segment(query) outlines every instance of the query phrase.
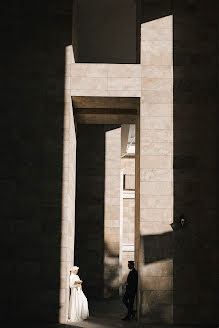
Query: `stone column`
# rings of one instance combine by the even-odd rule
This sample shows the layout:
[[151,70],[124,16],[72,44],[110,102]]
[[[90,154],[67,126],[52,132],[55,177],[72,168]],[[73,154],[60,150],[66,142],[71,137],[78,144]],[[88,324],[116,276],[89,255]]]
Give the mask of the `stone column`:
[[68,316],[69,292],[69,282],[70,268],[73,264],[74,258],[74,245],[75,223],[75,205],[76,167],[76,138],[74,121],[72,103],[70,93],[70,68],[73,55],[72,50],[72,46],[68,46],[66,49],[65,90],[64,122],[63,145],[63,172],[62,195],[62,220],[60,262],[60,302],[59,321],[62,323],[66,323]]
[[[147,323],[172,323],[172,270],[171,247],[172,230],[170,225],[173,219],[173,183],[172,179],[173,173],[173,134],[172,117],[173,81],[172,72],[173,68],[172,51],[172,16],[167,16],[157,19],[147,21],[141,25],[141,38],[142,92],[140,112],[140,202],[139,225],[140,241],[138,257],[139,283],[139,309],[141,321]],[[136,217],[137,225],[138,227],[138,217]],[[138,251],[138,240],[136,246]]]
[[108,297],[118,295],[119,289],[119,256],[120,234],[120,179],[121,157],[121,128],[114,128],[110,127],[108,130],[106,127],[105,140],[105,188],[104,211],[104,297]]

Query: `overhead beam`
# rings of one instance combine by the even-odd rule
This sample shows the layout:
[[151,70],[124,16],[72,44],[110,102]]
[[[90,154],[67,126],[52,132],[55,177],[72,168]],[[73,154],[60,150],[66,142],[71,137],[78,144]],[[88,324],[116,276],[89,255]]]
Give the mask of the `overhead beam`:
[[81,114],[80,113],[75,115],[76,122],[79,124],[135,124],[136,120],[136,115],[128,114]]
[[74,108],[117,108],[124,109],[128,108],[133,109],[137,109],[139,105],[139,98],[131,97],[106,97],[86,96],[73,96],[72,99]]

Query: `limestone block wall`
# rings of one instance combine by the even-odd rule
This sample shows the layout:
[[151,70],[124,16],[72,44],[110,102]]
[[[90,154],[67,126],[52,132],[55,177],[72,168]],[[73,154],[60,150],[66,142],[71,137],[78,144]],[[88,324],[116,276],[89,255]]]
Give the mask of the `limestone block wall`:
[[106,96],[131,97],[140,97],[141,91],[141,66],[137,64],[84,64],[76,63],[72,62],[71,69],[71,96],[98,96],[102,97]]
[[64,93],[65,91],[64,100],[64,124],[63,147],[63,173],[62,196],[62,215],[61,238],[60,261],[60,302],[59,321],[64,324],[68,318],[69,294],[69,284],[70,268],[74,263],[75,226],[75,200],[76,178],[76,135],[74,118],[71,97],[69,92],[70,88],[69,79],[70,73],[69,66],[71,63],[73,56],[72,46],[67,46],[65,50],[65,86]]
[[[118,278],[119,240],[119,206],[120,196],[119,192],[120,184],[120,165],[119,165],[121,154],[121,133],[117,131],[114,137],[114,130],[109,127],[108,132],[106,129],[106,159],[105,157],[106,164],[105,171],[106,183],[105,187],[107,192],[105,202],[106,224],[103,230],[106,238],[105,259],[105,272],[102,277],[105,279],[105,289],[104,293],[106,297],[118,294],[118,289],[119,283]],[[74,63],[73,59],[71,66],[70,92],[72,97],[77,96],[122,97],[140,97],[141,73],[140,65],[132,64],[134,65],[126,64],[122,65],[118,64],[84,64]],[[99,282],[100,291],[97,296],[101,297],[103,288],[101,277],[96,282],[95,277],[98,276],[96,272],[94,278],[89,281],[94,284],[88,288],[90,295],[94,295],[97,290],[96,286]],[[79,251],[77,256],[78,262],[82,260],[80,253],[80,238],[76,233],[76,245],[75,252]],[[99,244],[98,249],[98,261],[101,260],[101,247]],[[99,230],[98,235],[101,239],[101,231],[103,222],[101,221],[99,225]],[[101,273],[104,267],[101,267],[99,271]],[[81,266],[86,267],[82,261]],[[96,167],[97,172],[101,167]],[[114,182],[110,185],[110,179]],[[92,155],[98,156],[97,152]],[[107,137],[108,133],[112,138]],[[86,161],[87,165],[91,162]],[[99,137],[98,142],[102,139]]]
[[[141,322],[150,323],[154,322],[173,323],[173,291],[172,260],[168,253],[171,248],[171,228],[170,224],[173,219],[173,119],[172,115],[173,99],[173,47],[172,43],[173,23],[172,15],[143,22],[141,26],[141,66],[142,70],[141,79],[140,131],[140,203],[139,224],[140,242],[138,266],[139,276],[139,314]],[[150,5],[147,5],[145,9],[150,10]]]
[[104,297],[108,297],[118,295],[119,279],[119,258],[120,236],[120,180],[121,158],[121,128],[110,128],[106,129],[105,138],[105,176],[104,211]]
[[123,228],[122,249],[122,279],[123,285],[126,280],[129,272],[128,265],[128,261],[130,260],[134,260],[134,247],[135,225],[135,199],[133,198],[124,198],[123,201]]
[[5,151],[8,161],[3,167],[2,176],[5,188],[1,217],[1,278],[2,284],[0,301],[1,311],[0,320],[19,325],[19,322],[55,322],[59,321],[61,224],[62,218],[62,188],[63,144],[65,61],[65,47],[71,44],[72,17],[72,0],[63,0],[61,7],[59,1],[39,1],[36,6],[26,1],[13,4],[13,12],[10,4],[6,2],[1,4],[4,11],[2,22],[5,27],[5,32],[2,40],[4,44],[3,51],[4,63],[2,71],[2,107],[6,120],[3,125],[6,147]]
[[218,176],[217,169],[217,152],[218,125],[217,121],[218,103],[218,68],[218,43],[218,1],[213,1],[209,3],[205,1],[198,1],[194,3],[180,3],[176,1],[173,6],[174,22],[174,105],[173,109],[174,125],[174,215],[177,219],[182,213],[188,220],[188,224],[182,234],[178,231],[174,232],[174,252],[173,256],[174,268],[173,284],[174,290],[173,300],[174,306],[174,323],[179,324],[194,324],[217,325],[219,321],[218,307],[219,277],[217,197]]
[[80,267],[80,277],[84,280],[83,289],[89,301],[95,298],[102,298],[104,286],[104,270],[103,266],[104,260],[104,188],[105,166],[105,129],[104,125],[79,124],[77,127],[77,171],[76,194],[75,241],[75,264]]
[[[124,284],[127,278],[129,272],[128,265],[128,260],[134,260],[135,246],[135,193],[133,183],[129,184],[129,188],[131,184],[131,196],[129,189],[129,194],[124,192],[127,190],[123,190],[123,223],[122,244],[122,283]],[[122,158],[121,163],[122,171],[126,176],[135,177],[135,158]]]
[[136,1],[130,0],[104,0],[104,2],[97,0],[76,0],[78,11],[78,24],[77,37],[80,43],[78,54],[78,58],[79,62],[88,63],[136,63],[136,53],[139,49],[136,49]]

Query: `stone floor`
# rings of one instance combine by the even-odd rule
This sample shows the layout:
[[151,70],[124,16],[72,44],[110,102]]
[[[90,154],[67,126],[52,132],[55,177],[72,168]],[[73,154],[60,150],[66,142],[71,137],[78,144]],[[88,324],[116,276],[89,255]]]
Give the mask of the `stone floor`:
[[126,312],[125,308],[121,301],[116,299],[112,300],[105,300],[93,303],[90,307],[90,316],[89,320],[67,326],[70,328],[76,327],[79,328],[113,328],[128,327],[130,328],[139,327],[136,321],[137,320],[123,321],[120,319],[125,316]]
[[[209,325],[205,326],[180,326],[148,324],[138,324],[136,320],[122,321],[121,318],[125,316],[126,312],[125,308],[120,299],[116,299],[112,300],[106,300],[95,302],[89,305],[90,311],[90,315],[89,319],[82,322],[65,324],[49,324],[39,325],[35,324],[26,326],[22,325],[21,328],[125,328],[123,327],[130,328],[196,328],[200,327],[204,328],[219,328],[219,325],[213,326]],[[21,326],[15,325],[11,326],[5,325],[4,328],[10,328],[8,327],[16,328]]]
[[[124,328],[122,327],[131,328],[171,328],[176,328],[179,326],[166,325],[142,324],[143,325],[138,324],[136,320],[122,321],[121,319],[126,313],[125,308],[120,299],[112,300],[105,300],[93,303],[90,307],[90,316],[89,320],[73,324],[65,325],[58,325],[57,328],[116,328]],[[192,326],[180,326],[180,328],[192,328]],[[210,328],[210,326],[207,327]],[[46,327],[49,328],[51,327]]]

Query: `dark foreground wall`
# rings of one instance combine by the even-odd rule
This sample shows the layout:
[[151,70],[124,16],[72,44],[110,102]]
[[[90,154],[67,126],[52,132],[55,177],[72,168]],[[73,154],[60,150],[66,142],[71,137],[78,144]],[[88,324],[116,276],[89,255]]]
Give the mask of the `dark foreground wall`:
[[76,176],[76,204],[75,229],[76,233],[75,238],[75,264],[80,267],[80,277],[84,282],[84,290],[89,299],[96,297],[103,297],[104,279],[104,206],[105,152],[105,130],[104,125],[85,125],[77,125],[77,153]]
[[[173,14],[173,127],[174,131],[173,136],[173,181],[174,203],[174,217],[178,224],[181,214],[188,222],[182,230],[175,229],[171,232],[159,235],[144,236],[145,258],[145,265],[167,259],[173,259],[173,270],[172,274],[173,282],[171,298],[167,286],[155,293],[151,292],[147,300],[150,305],[150,310],[146,319],[152,322],[161,322],[165,316],[175,324],[215,325],[219,323],[219,233],[217,196],[218,182],[218,99],[219,92],[218,87],[219,76],[218,71],[218,33],[219,29],[218,16],[218,1],[192,0],[184,1],[142,0],[142,23],[151,21]],[[168,314],[168,305],[172,306],[171,314]],[[163,303],[162,307],[157,306],[158,300]],[[162,34],[165,35],[165,27]]]
[[[119,125],[100,125],[78,124],[77,129],[77,137],[76,202],[75,225],[75,264],[80,267],[80,276],[84,283],[84,290],[89,300],[118,295],[119,281],[116,286],[112,286],[112,282],[118,279],[118,260],[119,224],[114,228],[109,228],[108,224],[109,220],[119,220],[119,188],[114,188],[120,185],[120,165],[120,155],[121,149]],[[113,133],[107,136],[108,131]]]
[[1,91],[1,108],[5,118],[5,122],[1,121],[1,129],[4,134],[5,148],[0,147],[7,161],[1,171],[4,188],[1,210],[1,229],[0,266],[1,293],[0,298],[0,320],[17,321],[21,320],[40,321],[57,321],[59,313],[60,245],[61,213],[62,178],[64,88],[65,46],[71,44],[71,30],[72,0],[56,1],[43,0],[33,3],[29,1],[23,1],[1,2],[2,22],[4,22],[2,30],[1,49],[3,69],[1,77],[2,84]]
[[217,169],[218,105],[218,55],[218,33],[219,29],[218,14],[219,10],[218,1],[173,1],[174,29],[173,35],[174,49],[174,102],[173,111],[174,119],[173,123],[174,127],[174,215],[176,219],[183,214],[188,221],[184,231],[174,232],[173,269],[174,278],[173,285],[173,318],[175,323],[219,324],[219,257],[218,238],[219,228],[216,196],[218,173]]
[[76,0],[75,5],[77,9],[77,31],[76,35],[78,43],[77,61],[87,63],[135,63],[139,62],[137,47],[136,33],[136,0],[91,0]]

